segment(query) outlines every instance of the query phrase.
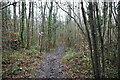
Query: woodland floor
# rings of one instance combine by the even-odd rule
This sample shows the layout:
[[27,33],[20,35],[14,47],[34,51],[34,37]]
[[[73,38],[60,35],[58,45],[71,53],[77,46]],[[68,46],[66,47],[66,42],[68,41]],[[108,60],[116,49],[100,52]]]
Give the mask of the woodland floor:
[[63,53],[66,47],[64,45],[60,45],[56,47],[58,48],[55,49],[55,52],[48,53],[44,53],[42,56],[42,61],[37,67],[35,71],[34,77],[37,78],[65,78],[65,72],[63,68],[63,64],[61,64],[61,61],[60,61],[63,55],[62,53]]
[[[34,49],[27,50],[11,51],[9,55],[4,54],[2,60],[2,78],[94,78],[93,75],[93,71],[90,56],[87,52],[83,54],[83,53],[82,49],[78,51],[75,50],[75,49],[64,46],[66,45],[60,44],[62,45],[58,45],[55,49],[50,49],[54,51],[48,52],[42,52],[42,53],[37,50],[33,48]],[[106,63],[107,67],[106,65],[107,70],[106,73],[107,73],[106,77],[109,78],[109,77],[112,78],[117,77],[117,68],[112,66],[113,65],[109,65]]]

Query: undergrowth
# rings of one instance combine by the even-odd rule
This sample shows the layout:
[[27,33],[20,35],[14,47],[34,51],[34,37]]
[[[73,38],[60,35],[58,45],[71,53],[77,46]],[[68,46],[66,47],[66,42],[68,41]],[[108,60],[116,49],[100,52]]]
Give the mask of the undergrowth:
[[64,54],[64,55],[62,59],[62,63],[65,64],[64,68],[66,72],[66,74],[68,78],[93,78],[93,75],[92,66],[90,62],[90,59],[84,55],[85,54],[81,51],[82,52],[75,52],[75,50],[70,48],[69,50],[68,48]]
[[7,53],[3,51],[2,60],[2,77],[5,78],[20,78],[33,77],[32,74],[33,73],[35,68],[36,68],[36,65],[40,62],[41,56],[42,53],[41,53],[37,50],[33,48],[29,50],[10,51],[8,52],[10,53]]
[[[90,53],[85,53],[84,51],[80,50],[81,51],[76,51],[76,50],[72,48],[68,48],[67,50],[66,48],[63,58],[62,57],[61,62],[65,65],[64,68],[66,72],[67,77],[70,78],[94,78],[93,73],[93,71],[92,66]],[[108,78],[117,78],[117,73],[118,75],[117,71],[116,62],[115,64],[115,59],[114,54],[117,53],[113,51],[111,47],[111,52],[108,53],[111,55],[106,55],[105,58],[105,77]]]

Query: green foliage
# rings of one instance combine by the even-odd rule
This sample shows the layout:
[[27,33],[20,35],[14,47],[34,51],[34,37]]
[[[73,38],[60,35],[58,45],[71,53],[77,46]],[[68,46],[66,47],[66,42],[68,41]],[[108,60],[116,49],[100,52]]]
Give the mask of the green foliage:
[[17,38],[19,37],[19,34],[17,33],[11,33],[10,36],[11,34],[11,38],[14,38],[12,39]]
[[115,44],[114,42],[113,44],[109,44],[110,48],[109,51],[106,51],[105,60],[106,66],[105,64],[106,69],[105,67],[106,75],[104,75],[108,78],[117,78],[118,71],[117,70],[117,59],[116,58],[117,54],[117,50],[114,44]]
[[107,72],[106,77],[109,78],[116,78],[118,73],[117,68],[113,66],[109,65],[107,65],[106,72]]
[[13,64],[11,70],[11,72],[9,73],[13,74],[17,74],[21,72],[22,68],[23,67],[18,66],[18,63],[16,62],[14,63]]
[[109,53],[111,55],[109,56],[114,56],[117,52],[117,50],[115,49],[111,49]]
[[88,61],[88,57],[83,56],[83,55],[82,51],[77,52],[76,53],[74,49],[68,48],[70,49],[66,49],[66,51],[62,59],[62,63],[66,65],[65,68],[65,69],[67,72],[67,77],[73,78],[77,77],[80,78],[78,77],[84,78],[82,77],[87,78],[93,78],[93,72],[91,68],[92,68],[92,66],[90,62]]
[[4,57],[3,57],[2,59],[2,63],[7,64],[5,63],[9,61],[9,59]]
[[27,50],[26,54],[27,53],[29,55],[34,55],[36,53],[40,54],[40,52],[37,46],[35,47],[31,47],[31,49]]
[[14,62],[10,68],[5,68],[3,69],[4,73],[1,75],[5,76],[7,75],[14,74],[15,75],[20,73],[22,71],[22,67],[18,66],[18,63],[16,61],[15,64]]
[[119,28],[118,27],[118,26],[113,25],[113,26],[108,27],[111,29]]
[[[6,56],[4,53],[2,62],[3,63],[2,68],[3,68],[2,75],[4,77],[10,77],[12,74],[12,76],[15,75],[16,77],[25,76],[23,77],[27,76],[31,76],[30,75],[34,69],[36,64],[39,63],[41,58],[40,59],[41,53],[40,52],[34,49],[30,49],[32,50],[28,50],[16,51],[10,51],[9,55]],[[34,64],[31,64],[32,63]]]

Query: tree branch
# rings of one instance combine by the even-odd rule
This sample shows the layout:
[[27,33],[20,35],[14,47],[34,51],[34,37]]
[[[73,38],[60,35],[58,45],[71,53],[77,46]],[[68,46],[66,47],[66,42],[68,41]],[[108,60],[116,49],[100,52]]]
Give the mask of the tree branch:
[[17,4],[17,2],[14,2],[9,4],[5,6],[3,6],[0,10],[1,10],[11,5],[13,5],[13,6]]
[[58,3],[59,2],[55,2],[58,6],[58,7],[68,14],[76,23],[79,28],[82,32],[84,36],[86,35],[82,28],[81,28],[79,23],[78,23],[76,19],[65,10],[62,8],[61,7]]

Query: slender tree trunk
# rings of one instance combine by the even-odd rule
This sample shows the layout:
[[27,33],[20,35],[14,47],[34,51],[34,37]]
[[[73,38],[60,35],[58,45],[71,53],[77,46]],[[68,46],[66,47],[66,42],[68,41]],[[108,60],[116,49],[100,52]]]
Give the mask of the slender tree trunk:
[[[5,43],[6,45],[4,37],[5,36],[4,33],[6,32],[5,21],[5,13],[4,15],[5,11],[6,10],[2,9],[2,46],[3,50],[5,47]],[[6,4],[2,3],[2,7],[3,6]]]
[[[108,24],[107,37],[108,50],[112,49],[111,48],[110,46],[111,44],[111,28],[110,28],[112,24],[111,18],[112,20],[112,14],[111,10],[112,6],[112,2],[109,2],[109,9],[108,7],[109,11],[109,17]],[[110,65],[110,52],[108,52],[109,62]]]
[[26,48],[29,49],[30,45],[30,28],[31,16],[31,4],[33,3],[29,2],[29,14],[27,24],[27,44]]
[[100,41],[100,45],[102,57],[102,78],[106,77],[105,76],[105,66],[104,53],[104,47],[103,43],[104,43],[101,30],[100,19],[98,9],[98,4],[96,2],[96,11],[97,19],[97,23],[99,35]]
[[32,9],[32,31],[31,44],[33,43],[34,36],[33,38],[34,34],[34,2],[31,3]]
[[110,2],[109,5],[109,16],[108,29],[108,41],[110,45],[111,43],[111,28],[110,28],[112,25],[112,20],[111,22],[112,16],[112,2]]
[[[70,48],[71,44],[71,37],[70,39],[71,35],[71,29],[70,31],[71,25],[71,18],[68,14],[66,18],[67,18],[67,44]],[[71,7],[70,9],[71,5],[70,2],[69,4],[68,2],[68,12],[71,16]]]
[[83,4],[83,2],[81,2],[82,15],[83,15],[84,22],[87,35],[87,38],[88,42],[91,55],[92,64],[93,68],[94,75],[95,77],[95,69],[94,71],[95,67],[95,66],[93,58],[92,45],[90,35],[90,33],[88,29],[87,21],[84,9]]
[[89,13],[90,19],[91,33],[92,37],[93,51],[94,60],[95,64],[95,79],[100,79],[100,67],[99,54],[98,50],[97,37],[97,31],[96,26],[97,26],[95,22],[95,14],[94,7],[92,2],[89,2],[89,6],[90,14]]
[[[16,19],[17,21],[16,16],[16,4],[13,5],[14,18],[14,32],[17,32],[16,23],[17,22]],[[15,2],[15,1],[14,0],[14,2]]]
[[54,33],[53,42],[53,47],[57,46],[56,45],[56,23],[57,19],[56,21],[56,15],[54,15],[54,25],[53,32],[54,30],[53,35]]
[[52,14],[53,6],[53,2],[50,2],[51,6],[50,7],[49,13],[48,24],[48,48],[47,49],[49,52],[52,44],[51,39],[52,41],[52,27],[51,26],[52,22],[51,24],[52,18]]
[[56,9],[53,15],[53,20],[54,24],[53,31],[53,47],[57,46],[56,45],[56,31],[57,25],[57,21],[56,16],[57,18],[58,8],[56,4]]
[[103,32],[103,38],[104,40],[106,29],[107,17],[108,6],[106,5],[108,5],[107,2],[104,2],[104,7],[103,12],[104,22],[103,20],[104,25]]
[[42,9],[41,12],[42,16],[42,20],[40,32],[41,35],[39,35],[40,43],[39,42],[40,47],[40,51],[42,51],[44,48],[44,36],[45,32],[44,34],[45,21],[45,14],[47,1],[45,4],[43,9],[42,5],[43,6],[41,1],[41,5]]
[[23,37],[24,29],[24,23],[25,25],[24,21],[25,23],[24,17],[25,19],[25,10],[24,12],[25,8],[25,2],[22,2],[22,10],[21,17],[22,15],[21,19],[21,23],[20,34],[20,39],[21,37],[20,41],[22,45],[22,47],[26,46],[24,44],[24,35]]
[[118,41],[117,39],[118,43],[118,77],[120,80],[120,2],[119,0],[118,7]]
[[[21,7],[21,2],[19,2],[19,25],[18,29],[20,32],[21,23],[20,25],[21,21],[20,17],[21,15],[21,9],[20,5]],[[20,39],[20,38],[19,37],[19,39]]]

